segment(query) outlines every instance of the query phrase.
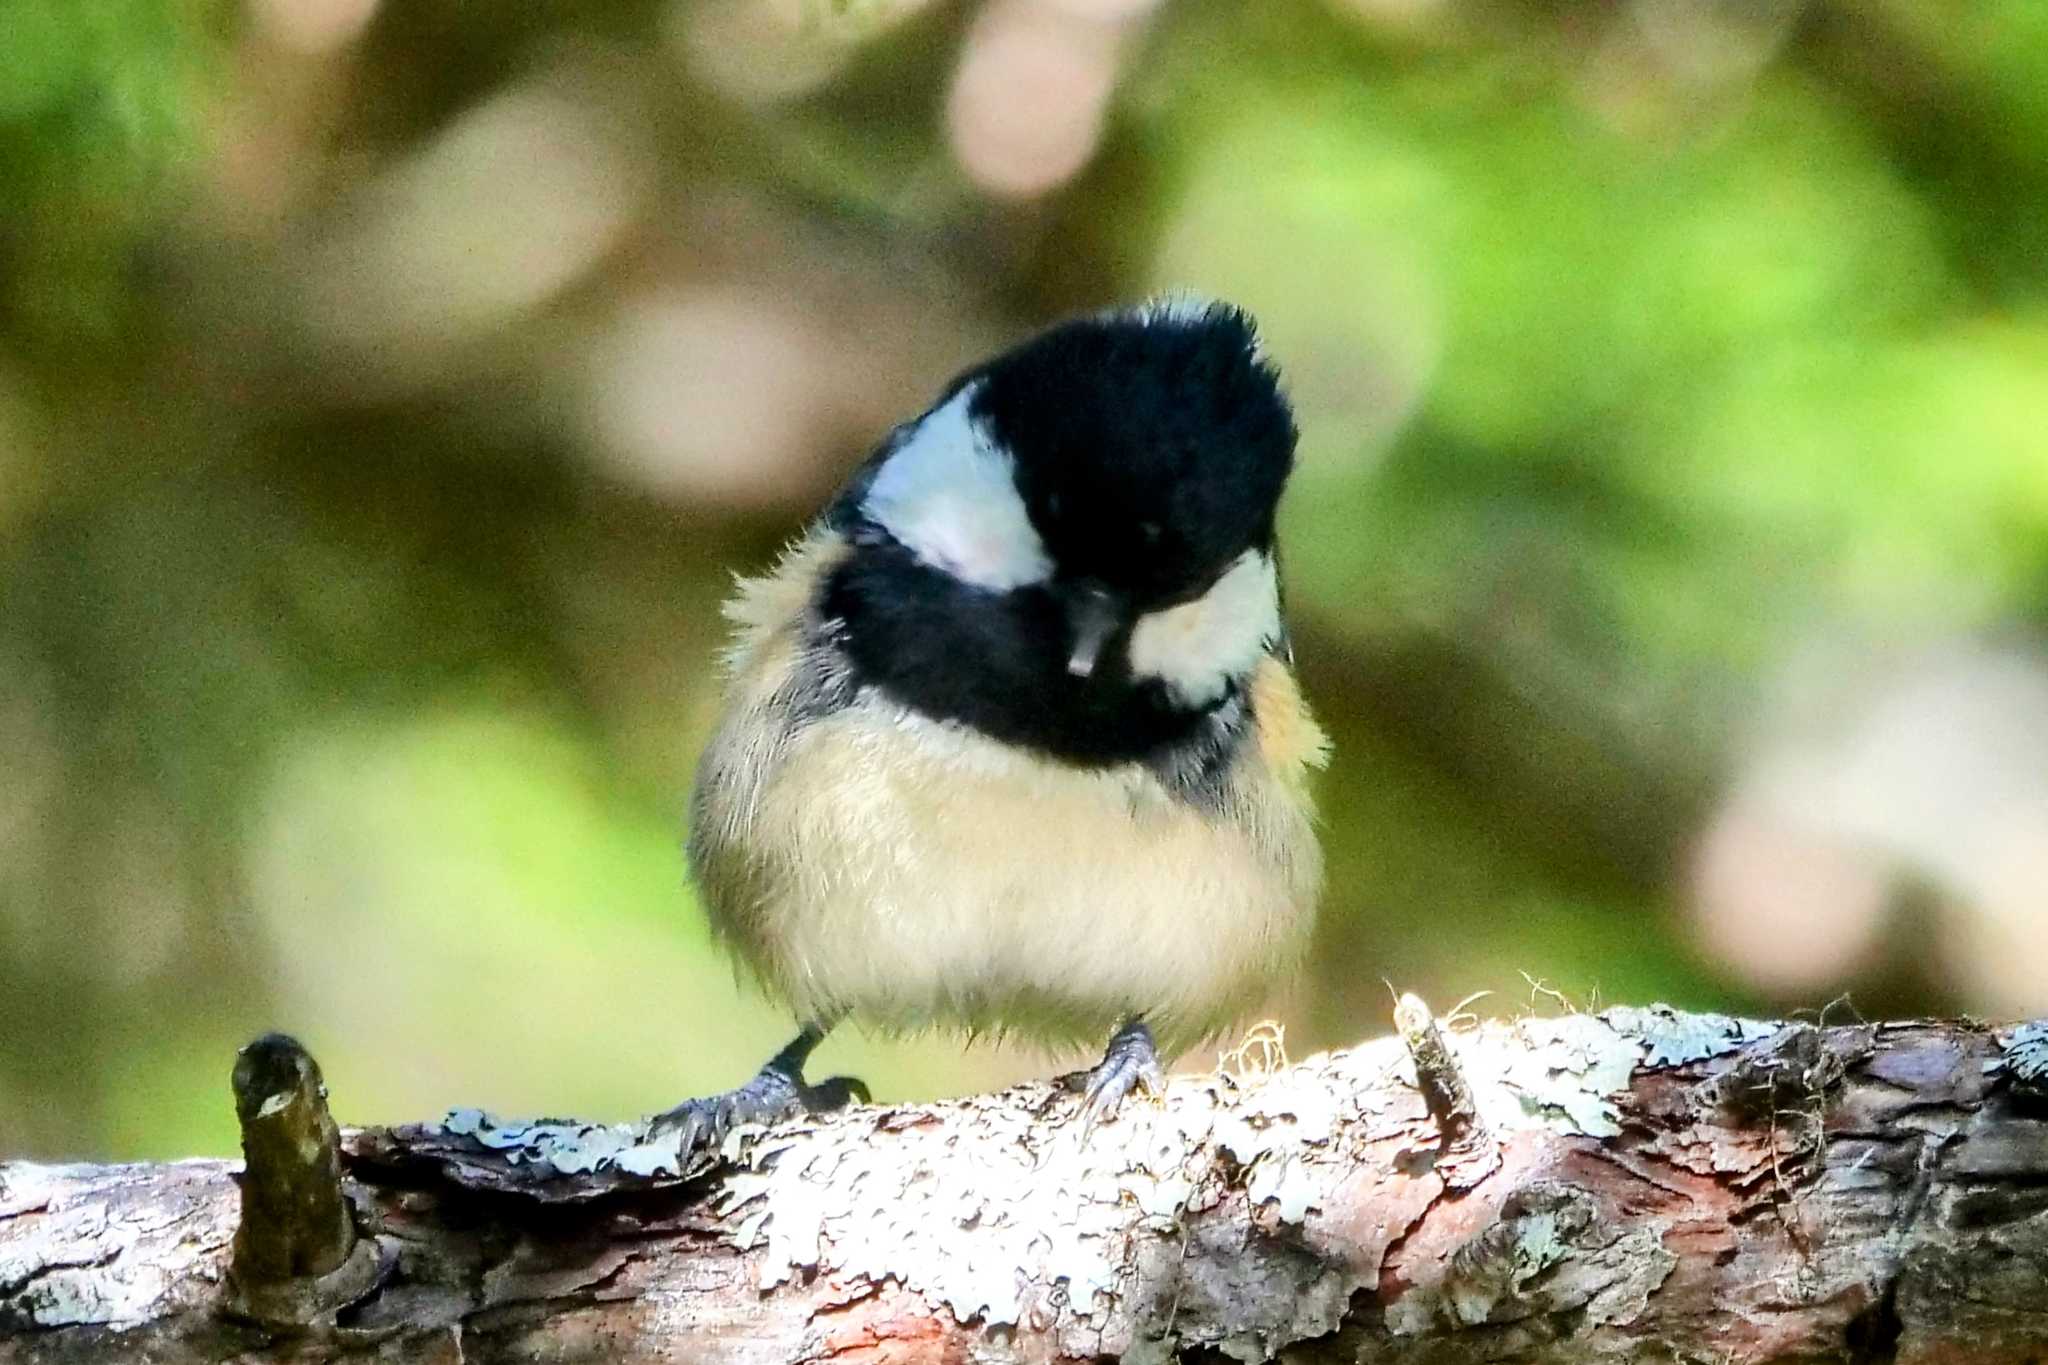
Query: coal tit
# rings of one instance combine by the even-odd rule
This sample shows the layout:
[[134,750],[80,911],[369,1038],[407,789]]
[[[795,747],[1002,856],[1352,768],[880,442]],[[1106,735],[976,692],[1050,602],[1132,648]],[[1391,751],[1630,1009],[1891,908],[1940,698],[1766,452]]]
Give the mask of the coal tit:
[[702,902],[719,937],[798,1018],[801,1034],[739,1090],[681,1105],[654,1120],[689,1146],[714,1142],[733,1124],[837,1105],[865,1090],[847,1077],[809,1086],[802,1065],[829,1027],[850,1016],[888,1031],[944,1024],[1059,1043],[1111,1037],[1082,1102],[1091,1118],[1113,1115],[1134,1086],[1160,1085],[1157,1045],[1180,1050],[1233,1022],[1302,957],[1322,874],[1305,777],[1327,747],[1298,690],[1281,616],[1274,515],[1296,448],[1291,410],[1246,314],[1228,305],[1176,300],[1067,321],[959,376],[925,414],[893,431],[771,573],[738,585],[724,711],[697,771],[687,847]]

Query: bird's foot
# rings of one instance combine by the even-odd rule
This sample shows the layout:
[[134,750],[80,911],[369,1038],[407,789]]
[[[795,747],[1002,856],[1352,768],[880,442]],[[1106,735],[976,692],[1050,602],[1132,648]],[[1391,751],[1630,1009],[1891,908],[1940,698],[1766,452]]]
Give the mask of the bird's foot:
[[1149,1027],[1140,1019],[1132,1019],[1119,1028],[1109,1041],[1102,1061],[1082,1078],[1083,1110],[1087,1131],[1100,1121],[1114,1118],[1134,1088],[1156,1097],[1164,1095],[1165,1077]]
[[806,1033],[763,1067],[754,1077],[736,1089],[711,1096],[689,1099],[647,1121],[650,1137],[679,1133],[678,1150],[683,1154],[716,1150],[735,1127],[771,1124],[801,1113],[826,1113],[845,1107],[856,1099],[866,1102],[872,1097],[865,1083],[854,1077],[836,1076],[812,1086],[801,1080],[802,1062],[818,1039]]

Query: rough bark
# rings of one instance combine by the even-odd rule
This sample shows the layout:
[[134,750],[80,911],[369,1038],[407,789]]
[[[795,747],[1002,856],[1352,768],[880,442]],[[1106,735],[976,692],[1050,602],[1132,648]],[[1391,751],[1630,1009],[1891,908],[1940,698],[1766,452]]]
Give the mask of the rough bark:
[[[1774,1360],[2013,1362],[2048,1358],[2048,1025],[1996,1031],[1971,1023],[1769,1024],[1650,1008],[1452,1029],[1405,1001],[1400,1036],[1288,1065],[1239,1064],[1218,1075],[1177,1077],[1162,1103],[1136,1103],[1084,1139],[1072,1096],[1046,1085],[931,1106],[871,1106],[744,1135],[678,1173],[674,1153],[627,1126],[504,1123],[464,1110],[435,1125],[345,1133],[334,1172],[316,1070],[282,1039],[251,1044],[236,1075],[250,1171],[220,1160],[153,1166],[0,1166],[0,1362],[289,1360],[842,1362],[1090,1359],[1451,1361]],[[332,1181],[346,1190],[347,1226],[333,1222]]]

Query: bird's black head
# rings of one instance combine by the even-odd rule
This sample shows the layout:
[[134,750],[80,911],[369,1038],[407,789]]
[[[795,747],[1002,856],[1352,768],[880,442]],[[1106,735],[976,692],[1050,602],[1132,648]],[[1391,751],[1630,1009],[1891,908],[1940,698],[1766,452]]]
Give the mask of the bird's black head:
[[1013,459],[1017,488],[1059,578],[1106,588],[1136,612],[1199,594],[1246,551],[1270,547],[1277,503],[1293,462],[1296,431],[1275,370],[1261,357],[1251,318],[1230,305],[1170,303],[1066,321],[991,361],[967,377],[974,387],[970,408]]
[[857,677],[923,712],[1071,759],[1097,763],[1160,755],[1186,743],[1226,709],[1281,633],[1277,579],[1271,551],[1277,502],[1292,465],[1296,430],[1274,369],[1261,357],[1250,318],[1228,305],[1171,303],[1068,321],[963,374],[924,417],[899,429],[852,482],[830,516],[854,546],[820,600]]

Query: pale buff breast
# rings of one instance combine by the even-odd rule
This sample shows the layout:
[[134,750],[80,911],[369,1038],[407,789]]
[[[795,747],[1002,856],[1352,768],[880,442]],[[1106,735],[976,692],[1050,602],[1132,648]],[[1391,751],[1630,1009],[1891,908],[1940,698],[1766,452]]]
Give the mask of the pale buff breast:
[[[941,1023],[1059,1038],[1099,1038],[1128,1013],[1145,1012],[1169,1046],[1187,1043],[1239,1016],[1300,959],[1311,924],[1321,865],[1301,776],[1321,756],[1322,740],[1279,661],[1262,663],[1251,691],[1258,732],[1235,759],[1221,810],[1204,810],[1174,796],[1142,766],[1087,771],[1026,755],[956,725],[928,720],[869,693],[824,717],[803,721],[787,702],[800,658],[787,573],[816,567],[785,564],[785,572],[747,587],[733,613],[742,625],[729,710],[701,765],[691,835],[692,860],[712,923],[773,992],[806,1019],[852,1013],[885,1028],[914,1029]],[[831,552],[813,541],[798,556]]]

